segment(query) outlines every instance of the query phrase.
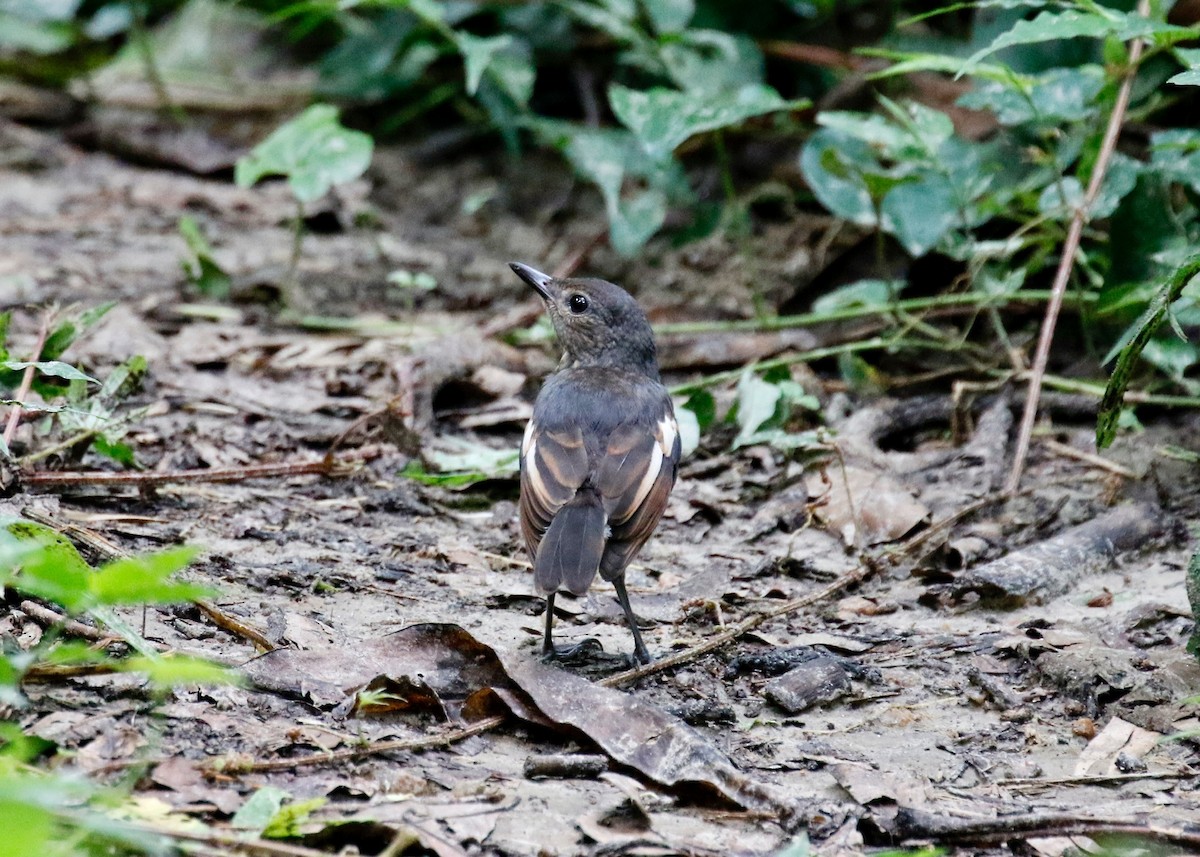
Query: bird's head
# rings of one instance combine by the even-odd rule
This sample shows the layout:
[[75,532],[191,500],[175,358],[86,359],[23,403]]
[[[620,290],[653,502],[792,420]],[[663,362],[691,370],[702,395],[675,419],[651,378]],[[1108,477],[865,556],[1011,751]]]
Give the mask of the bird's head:
[[633,298],[621,287],[600,279],[557,279],[521,263],[509,263],[512,270],[538,293],[545,303],[568,364],[580,366],[612,366],[642,371],[657,378],[656,354],[652,330],[645,314]]

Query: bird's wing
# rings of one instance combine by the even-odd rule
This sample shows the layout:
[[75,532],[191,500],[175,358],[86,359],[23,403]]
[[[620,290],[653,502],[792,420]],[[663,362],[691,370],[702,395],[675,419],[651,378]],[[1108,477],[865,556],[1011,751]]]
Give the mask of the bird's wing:
[[607,513],[611,534],[601,565],[601,575],[610,580],[620,573],[653,532],[662,516],[675,479],[681,452],[678,428],[668,399],[660,420],[651,427],[643,423],[620,424],[609,436],[604,457],[598,469],[596,483]]
[[537,547],[556,513],[574,497],[588,475],[588,459],[582,432],[576,425],[551,430],[540,427],[535,420],[531,420],[526,429],[520,460],[521,479],[519,509],[522,533],[531,557],[535,555]]

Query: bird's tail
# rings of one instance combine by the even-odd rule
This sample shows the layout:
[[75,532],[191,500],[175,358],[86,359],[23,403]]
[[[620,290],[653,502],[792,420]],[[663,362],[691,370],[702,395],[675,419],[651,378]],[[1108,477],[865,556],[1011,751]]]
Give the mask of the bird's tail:
[[536,587],[539,592],[550,593],[565,590],[580,596],[588,590],[598,570],[606,539],[607,518],[598,496],[586,492],[582,492],[558,511],[538,547],[534,565]]

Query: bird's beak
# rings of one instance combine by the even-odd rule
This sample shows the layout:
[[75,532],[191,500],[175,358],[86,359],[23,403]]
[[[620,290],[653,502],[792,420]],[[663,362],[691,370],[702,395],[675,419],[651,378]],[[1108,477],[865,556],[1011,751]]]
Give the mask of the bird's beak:
[[531,267],[520,263],[512,262],[510,267],[519,277],[535,289],[544,300],[553,301],[555,291],[553,284],[554,278]]

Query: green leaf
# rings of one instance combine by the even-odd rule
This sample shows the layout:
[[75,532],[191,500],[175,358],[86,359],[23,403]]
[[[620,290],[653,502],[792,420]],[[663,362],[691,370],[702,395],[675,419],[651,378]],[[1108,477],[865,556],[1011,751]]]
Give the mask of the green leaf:
[[1101,7],[1093,7],[1094,11],[1083,11],[1072,9],[1060,12],[1042,11],[1031,20],[1019,20],[1007,31],[997,36],[989,45],[968,58],[959,74],[968,74],[984,58],[998,51],[1011,46],[1032,44],[1081,37],[1097,38],[1119,31],[1125,22],[1124,16],[1117,12],[1100,13]]
[[1096,432],[1096,442],[1099,449],[1110,445],[1115,436],[1125,394],[1134,369],[1147,344],[1156,333],[1171,306],[1179,297],[1192,278],[1200,273],[1200,254],[1195,254],[1176,269],[1151,304],[1127,333],[1127,342],[1121,347],[1099,408]]
[[687,458],[699,445],[701,431],[697,415],[692,411],[685,408],[678,408],[675,415],[679,434],[682,458]]
[[115,462],[131,468],[136,467],[137,463],[134,451],[129,445],[118,441],[111,441],[102,435],[97,435],[93,440],[93,448],[96,453]]
[[50,600],[72,613],[81,611],[89,602],[89,584],[91,569],[68,539],[50,527],[20,518],[10,518],[2,521],[3,535],[0,539],[0,555],[6,562],[0,565],[0,581],[18,591]]
[[311,816],[314,811],[322,807],[328,802],[327,798],[317,797],[302,801],[299,801],[283,806],[271,819],[260,835],[265,839],[285,839],[299,836],[303,834],[302,826]]
[[456,43],[464,59],[467,94],[475,95],[483,75],[496,55],[513,44],[513,38],[509,35],[489,37],[478,37],[465,33],[457,33]]
[[211,246],[201,231],[199,225],[193,217],[185,215],[179,219],[178,229],[192,255],[192,259],[183,261],[182,266],[187,277],[203,296],[219,299],[227,298],[233,281],[213,258]]
[[765,62],[761,51],[753,39],[742,34],[733,34],[712,30],[687,30],[676,39],[662,46],[659,53],[672,82],[685,91],[714,94],[736,90],[746,85],[760,83],[765,75]]
[[1200,69],[1189,69],[1178,73],[1169,78],[1166,82],[1177,85],[1183,85],[1200,86]]
[[[584,128],[557,123],[544,122],[535,126],[535,130],[552,145],[559,148],[578,173],[596,184],[603,196],[610,227],[610,242],[616,251],[627,257],[637,252],[661,226],[665,219],[671,195],[682,196],[688,186],[675,159],[658,160],[650,157],[630,132]],[[628,196],[624,193],[627,178],[642,178],[648,186],[645,190]]]
[[31,366],[42,375],[61,378],[68,380],[77,380],[99,384],[99,381],[71,365],[60,361],[51,360],[49,361],[4,361],[0,363],[0,367],[11,370],[23,370]]
[[679,406],[695,414],[700,430],[705,430],[716,421],[716,401],[712,394],[706,390],[698,390],[693,393]]
[[240,187],[250,187],[266,175],[279,174],[286,176],[293,194],[300,203],[312,202],[322,197],[334,186],[354,180],[365,172],[371,161],[373,142],[369,135],[348,129],[339,123],[337,109],[329,105],[318,104],[276,129],[270,136],[237,162],[234,178]]
[[1112,156],[1100,190],[1089,211],[1089,218],[1098,219],[1110,217],[1117,209],[1123,199],[1134,190],[1143,167],[1140,161],[1118,152]]
[[696,134],[731,127],[753,117],[784,110],[798,109],[802,103],[786,101],[772,88],[764,84],[746,85],[733,92],[707,96],[663,88],[636,90],[613,83],[609,89],[609,102],[618,120],[633,132],[647,152],[654,156],[666,158],[682,143]]
[[121,671],[143,673],[154,687],[161,689],[183,686],[208,685],[238,685],[242,683],[241,677],[232,669],[205,659],[183,655],[172,654],[168,656],[136,656],[121,662]]
[[737,387],[737,409],[736,416],[739,432],[733,444],[734,448],[742,446],[761,428],[774,417],[782,395],[780,387],[762,379],[750,369],[742,374]]
[[1054,69],[1031,78],[1012,79],[984,84],[960,97],[957,103],[964,108],[992,111],[1000,123],[1010,127],[1032,122],[1051,123],[1082,121],[1092,118],[1099,112],[1098,96],[1106,81],[1103,68],[1096,65],[1083,65],[1078,67]]
[[1054,216],[1063,216],[1071,214],[1078,206],[1082,205],[1085,192],[1079,180],[1073,176],[1066,176],[1061,181],[1048,184],[1039,195],[1037,206],[1040,214]]
[[862,226],[876,226],[876,212],[866,185],[858,171],[862,168],[881,170],[869,145],[843,131],[823,128],[814,133],[805,144],[801,152],[800,165],[804,177],[817,199],[834,215]]
[[813,301],[812,307],[813,313],[830,313],[853,307],[885,307],[895,300],[906,283],[901,280],[889,281],[878,279],[863,279],[838,288]]
[[131,605],[177,603],[192,601],[212,594],[205,587],[167,579],[190,563],[199,551],[193,547],[180,547],[154,554],[120,559],[101,567],[91,576],[90,587],[95,603],[103,605]]
[[274,786],[263,786],[247,799],[234,815],[230,823],[235,829],[251,831],[259,835],[283,805],[284,801],[292,796],[289,792]]
[[642,0],[642,4],[645,8],[647,13],[656,32],[661,35],[667,33],[679,33],[685,30],[695,13],[695,0]]
[[914,257],[919,257],[936,247],[941,239],[959,223],[960,218],[953,188],[944,176],[931,171],[918,174],[887,192],[881,204],[882,227],[895,236],[907,252]]
[[1150,163],[1153,168],[1170,180],[1183,184],[1200,194],[1200,132],[1189,129],[1175,129],[1151,134],[1151,156]]

